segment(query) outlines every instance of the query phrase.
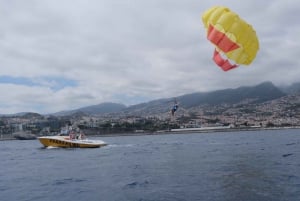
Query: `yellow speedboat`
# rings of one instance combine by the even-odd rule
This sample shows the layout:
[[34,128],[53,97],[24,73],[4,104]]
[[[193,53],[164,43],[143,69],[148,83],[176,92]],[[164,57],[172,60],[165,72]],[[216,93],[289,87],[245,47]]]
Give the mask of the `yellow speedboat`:
[[52,147],[71,148],[99,148],[99,147],[107,145],[104,141],[100,140],[79,139],[74,138],[76,139],[71,138],[68,136],[45,136],[41,137],[38,137],[39,141],[46,147]]

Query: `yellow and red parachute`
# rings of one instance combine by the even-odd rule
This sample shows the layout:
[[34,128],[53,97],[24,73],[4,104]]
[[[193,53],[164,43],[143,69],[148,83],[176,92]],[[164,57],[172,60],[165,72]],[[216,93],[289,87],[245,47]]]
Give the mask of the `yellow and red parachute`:
[[[215,6],[207,10],[206,10],[202,16],[202,20],[207,31],[207,39],[215,45],[215,49],[213,59],[217,65],[221,67],[225,71],[238,67],[239,64],[245,65],[249,65],[255,58],[259,47],[259,42],[255,31],[252,26],[239,17],[236,13],[232,12],[229,8],[221,6]],[[236,63],[232,65],[229,60],[233,61]],[[222,55],[227,57],[227,59],[223,59]]]

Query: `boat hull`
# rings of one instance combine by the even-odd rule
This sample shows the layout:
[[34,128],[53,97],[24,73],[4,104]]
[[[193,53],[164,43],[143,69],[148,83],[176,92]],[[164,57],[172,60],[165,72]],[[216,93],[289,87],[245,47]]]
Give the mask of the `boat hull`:
[[99,148],[99,147],[107,145],[105,142],[98,140],[71,140],[67,137],[57,136],[51,136],[47,137],[40,137],[38,138],[41,143],[42,144],[46,147],[52,147],[71,148]]

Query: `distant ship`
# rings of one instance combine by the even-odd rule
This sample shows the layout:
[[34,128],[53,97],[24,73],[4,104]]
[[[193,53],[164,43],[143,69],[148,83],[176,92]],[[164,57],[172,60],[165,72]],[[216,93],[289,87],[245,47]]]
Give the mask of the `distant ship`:
[[23,131],[18,132],[14,133],[13,132],[13,137],[19,140],[35,140],[37,138],[35,134],[34,136],[34,134]]

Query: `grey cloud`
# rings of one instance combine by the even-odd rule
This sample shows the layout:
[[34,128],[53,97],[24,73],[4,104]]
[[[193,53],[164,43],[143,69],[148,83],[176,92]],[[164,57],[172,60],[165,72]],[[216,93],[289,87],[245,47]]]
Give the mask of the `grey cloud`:
[[[6,67],[0,69],[0,75],[31,77],[58,76],[77,81],[80,86],[58,91],[45,91],[55,97],[58,103],[56,108],[51,106],[47,108],[48,102],[42,98],[37,98],[39,107],[46,111],[59,109],[69,104],[73,107],[111,100],[119,102],[125,101],[132,103],[136,100],[143,100],[171,96],[198,91],[205,91],[251,84],[256,84],[267,79],[275,83],[290,83],[298,81],[299,73],[298,69],[299,65],[297,58],[300,52],[298,37],[300,32],[297,13],[300,7],[300,3],[291,0],[285,1],[261,1],[257,0],[241,1],[228,0],[218,1],[206,1],[190,0],[186,1],[172,0],[131,0],[115,1],[103,0],[79,1],[67,0],[57,1],[47,0],[9,1],[1,0],[0,5],[0,55],[1,65]],[[213,63],[212,56],[214,47],[207,39],[200,15],[207,9],[214,5],[226,5],[255,27],[260,41],[260,49],[254,62],[248,67],[243,66],[230,72],[224,72]],[[41,88],[34,95],[42,96],[45,89]],[[23,95],[22,88],[15,88],[15,92]],[[69,103],[73,98],[77,98],[75,102]],[[19,108],[26,103],[19,102]],[[287,71],[289,76],[282,77]],[[28,100],[25,96],[24,101]]]

